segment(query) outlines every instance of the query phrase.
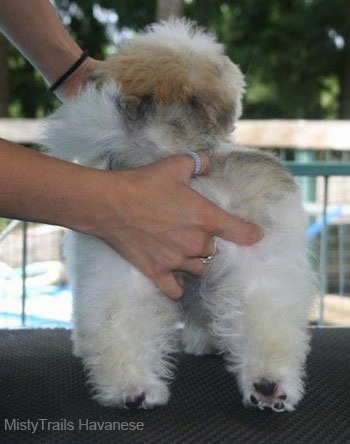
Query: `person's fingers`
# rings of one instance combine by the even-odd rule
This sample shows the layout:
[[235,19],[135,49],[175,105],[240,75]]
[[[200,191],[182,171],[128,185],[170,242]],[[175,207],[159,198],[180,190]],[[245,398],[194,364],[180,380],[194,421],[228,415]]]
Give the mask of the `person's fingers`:
[[203,257],[215,254],[216,249],[216,245],[214,240],[209,234],[199,227],[184,230],[177,235],[176,243],[180,251],[184,258],[188,258]]
[[161,291],[165,293],[170,299],[176,300],[182,297],[184,292],[184,285],[183,278],[179,275],[174,274],[169,272],[169,273],[159,276],[155,281],[155,283]]
[[207,268],[207,264],[203,263],[199,258],[205,258],[209,256],[214,256],[217,252],[217,247],[215,242],[212,238],[208,238],[207,234],[200,230],[196,229],[185,234],[178,246],[178,258],[182,255],[181,260],[179,259],[175,269],[185,272],[197,275],[204,274]]
[[199,156],[201,160],[201,167],[200,171],[197,175],[199,176],[208,174],[210,169],[210,164],[209,159],[207,155],[204,151],[197,151],[197,153]]
[[246,246],[250,246],[256,243],[262,239],[264,235],[264,232],[262,228],[252,223],[248,222],[222,211],[222,216],[219,224],[215,230],[214,234],[222,238],[232,242],[238,245]]
[[205,273],[207,270],[207,265],[203,263],[200,259],[200,257],[195,257],[197,258],[193,258],[185,260],[181,269],[181,270],[191,274],[197,275],[201,275]]
[[205,247],[197,256],[197,257],[201,257],[214,256],[217,252],[217,246],[215,241],[213,238],[209,238],[206,243]]
[[[239,245],[249,246],[254,244],[261,240],[264,234],[262,228],[252,223],[231,215],[213,203],[201,196],[205,203],[198,212],[199,206],[193,207],[192,218],[189,213],[187,221],[201,227],[205,232],[211,236],[218,236]],[[183,155],[177,155],[165,160],[172,160],[172,171],[175,176],[184,183],[189,184],[194,169],[195,163],[191,156]],[[208,157],[205,152],[199,150],[198,154],[200,155],[202,164],[200,175],[208,174],[210,166]]]
[[261,227],[237,217],[229,214],[224,210],[212,203],[211,208],[207,208],[205,215],[203,215],[201,228],[207,233],[212,236],[216,236],[232,242],[238,245],[247,246],[253,245],[262,239],[264,235],[264,231]]
[[[191,156],[184,154],[168,157],[164,162],[167,160],[169,161],[169,165],[174,175],[184,183],[189,184],[193,174],[195,167],[195,161]],[[204,151],[198,151],[197,153],[200,158],[201,164],[201,168],[197,176],[209,174],[209,161],[208,157]]]
[[183,290],[181,297],[183,294],[185,289],[185,285],[184,276],[182,272],[173,271],[175,272],[172,273],[177,283],[182,289],[182,292]]
[[[190,273],[196,275],[202,275],[209,266],[200,261],[200,257],[204,257],[216,254],[216,246],[214,240],[210,238],[208,240],[207,235],[199,230],[194,230],[190,233],[186,233],[185,237],[192,238],[192,242],[188,242],[186,249],[182,243],[173,244],[173,248],[170,255],[168,250],[162,250],[163,254],[160,255],[164,258],[157,266],[158,272],[148,275],[158,287],[163,292],[170,298],[175,300],[183,296],[185,284],[181,272]],[[162,247],[161,243],[158,247]]]

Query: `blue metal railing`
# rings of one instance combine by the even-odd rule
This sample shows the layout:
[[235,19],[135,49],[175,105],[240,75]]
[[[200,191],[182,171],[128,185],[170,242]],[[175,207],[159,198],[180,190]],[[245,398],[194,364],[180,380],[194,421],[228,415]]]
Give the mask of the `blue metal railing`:
[[[337,176],[346,176],[350,178],[350,162],[318,162],[306,163],[284,160],[283,163],[295,176],[311,178],[323,177],[323,197],[321,217],[313,225],[313,238],[319,236],[320,245],[319,256],[319,268],[321,297],[318,324],[324,324],[324,297],[328,291],[329,238],[329,225],[333,218],[341,213],[341,206],[338,205],[335,209],[329,210],[328,200],[329,196],[329,178]],[[28,250],[27,239],[27,223],[23,222],[13,221],[0,235],[0,244],[20,223],[22,231],[22,249],[21,270],[22,284],[21,313],[19,313],[22,326],[25,326],[31,323],[32,316],[27,314],[26,308],[27,296],[27,254]],[[338,292],[341,296],[345,294],[346,278],[348,271],[346,265],[346,255],[345,246],[346,236],[344,224],[338,224],[338,260],[339,282]],[[58,319],[56,325],[62,325]],[[54,326],[54,321],[50,321]]]
[[[283,164],[296,176],[300,176],[317,177],[321,176],[324,178],[322,216],[320,223],[320,234],[321,238],[320,243],[320,288],[321,294],[319,316],[318,324],[324,325],[324,298],[328,289],[328,269],[329,247],[328,227],[333,215],[327,211],[328,207],[329,187],[329,178],[337,176],[346,176],[350,177],[350,162],[322,162],[302,163],[286,161]],[[344,295],[345,289],[345,275],[346,271],[345,262],[345,239],[344,226],[340,224],[338,241],[339,267],[339,293]]]
[[317,162],[303,163],[291,161],[283,161],[285,167],[289,169],[294,175],[299,176],[305,176],[312,177],[321,176],[325,177],[338,176],[350,176],[350,162],[331,162],[327,161],[323,162]]

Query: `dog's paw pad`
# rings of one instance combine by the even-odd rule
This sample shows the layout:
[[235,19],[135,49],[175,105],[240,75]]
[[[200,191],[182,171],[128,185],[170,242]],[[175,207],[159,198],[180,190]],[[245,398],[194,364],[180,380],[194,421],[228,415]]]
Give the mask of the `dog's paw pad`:
[[277,386],[275,382],[274,381],[270,381],[264,378],[262,378],[259,382],[255,383],[253,383],[253,385],[257,393],[259,393],[266,397],[272,396],[275,392]]
[[141,409],[152,409],[156,406],[163,403],[153,399],[152,395],[147,393],[143,391],[138,393],[132,390],[128,393],[124,394],[122,403],[121,407],[132,410]]
[[281,412],[284,411],[285,407],[283,402],[276,402],[273,406],[273,410],[277,412]]
[[118,403],[119,407],[135,410],[136,409],[151,409],[157,406],[166,404],[169,398],[169,390],[167,386],[163,381],[161,383],[149,385],[147,384],[141,385],[133,388],[129,388],[123,392],[121,397]]
[[134,396],[127,396],[125,400],[124,405],[126,408],[134,410],[137,409],[142,408],[143,404],[145,400],[145,394],[143,391],[141,394]]
[[270,380],[263,378],[262,379],[252,384],[252,391],[249,400],[251,406],[257,407],[262,410],[271,410],[277,412],[281,412],[293,410],[292,405],[288,404],[288,398],[286,393],[280,384]]

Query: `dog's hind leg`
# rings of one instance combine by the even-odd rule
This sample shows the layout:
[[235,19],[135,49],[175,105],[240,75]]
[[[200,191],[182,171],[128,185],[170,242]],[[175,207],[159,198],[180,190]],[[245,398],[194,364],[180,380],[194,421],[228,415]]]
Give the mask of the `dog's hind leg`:
[[253,246],[245,247],[218,240],[218,252],[203,277],[200,294],[212,316],[211,328],[222,352],[226,354],[229,367],[236,375],[245,405],[263,408],[267,406],[276,411],[292,410],[303,394],[303,375],[309,340],[307,332],[308,317],[312,293],[314,289],[314,279],[308,263],[305,234],[305,219],[298,188],[292,176],[284,170],[276,159],[255,151],[237,151],[230,154],[213,166],[212,176],[199,178],[198,190],[222,205],[225,210],[237,216],[261,226],[264,231],[264,238]]
[[[295,405],[299,402],[303,393],[304,366],[309,342],[307,326],[311,289],[311,281],[304,255],[301,243],[298,239],[284,235],[275,235],[270,233],[256,246],[247,248],[227,245],[228,250],[232,249],[231,266],[231,273],[226,264],[226,270],[220,277],[220,270],[216,271],[219,279],[215,281],[215,269],[213,269],[207,285],[208,296],[203,295],[212,313],[212,329],[222,350],[226,355],[229,370],[235,373],[243,398],[244,405],[261,408],[268,407],[275,411],[293,410]],[[218,256],[218,263],[211,265],[220,267],[220,260]],[[221,268],[225,271],[225,264]],[[214,280],[210,286],[210,279]],[[229,260],[230,254],[225,258]]]
[[74,309],[76,332],[73,336],[74,347],[82,358],[92,387],[95,399],[103,405],[136,408],[149,408],[167,403],[169,396],[168,383],[171,377],[174,364],[172,357],[178,346],[178,329],[177,325],[179,313],[177,304],[166,297],[144,276],[106,245],[96,239],[77,234],[71,249],[80,255],[76,257],[84,257],[84,262],[74,260],[74,254],[70,254],[70,264],[73,269],[75,278],[73,284],[75,296]]
[[[95,397],[101,404],[111,406],[115,405],[133,408],[149,408],[167,403],[169,396],[168,381],[172,377],[173,355],[177,346],[178,333],[176,325],[177,319],[177,311],[175,303],[171,301],[154,288],[152,293],[143,288],[143,293],[130,294],[125,290],[123,294],[116,295],[116,304],[106,312],[106,322],[97,329],[94,341],[97,345],[96,354],[85,356],[84,360],[89,370],[89,376],[96,393]],[[148,287],[153,286],[148,283]]]

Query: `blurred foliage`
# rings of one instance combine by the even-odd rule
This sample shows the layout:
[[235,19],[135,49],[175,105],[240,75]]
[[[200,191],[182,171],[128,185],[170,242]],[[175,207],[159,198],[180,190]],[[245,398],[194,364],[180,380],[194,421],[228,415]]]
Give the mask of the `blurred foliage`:
[[[244,117],[249,118],[305,118],[314,119],[339,117],[341,113],[340,100],[347,101],[350,97],[342,97],[350,80],[346,71],[346,66],[350,41],[350,13],[349,3],[345,0],[285,0],[281,1],[269,0],[239,0],[219,2],[208,0],[207,13],[202,21],[204,25],[216,32],[220,41],[225,43],[229,56],[238,63],[246,75],[247,85],[247,93]],[[192,17],[196,17],[198,0],[189,4],[189,12]]]
[[[350,8],[347,0],[271,0],[185,0],[185,14],[215,32],[224,44],[230,57],[238,64],[246,75],[247,85],[244,118],[305,118],[310,119],[348,117],[345,103],[350,102],[349,74],[346,69],[350,69]],[[96,0],[56,0],[55,4],[63,20],[76,40],[83,49],[87,48],[92,56],[98,58],[104,57],[112,40],[110,28],[96,13]],[[31,117],[45,115],[55,104],[55,100],[40,77],[16,51],[12,50],[10,60],[12,100],[10,109],[11,115]],[[126,28],[137,30],[154,21],[156,16],[156,0],[99,0],[98,7],[117,14],[116,28],[120,31]]]

